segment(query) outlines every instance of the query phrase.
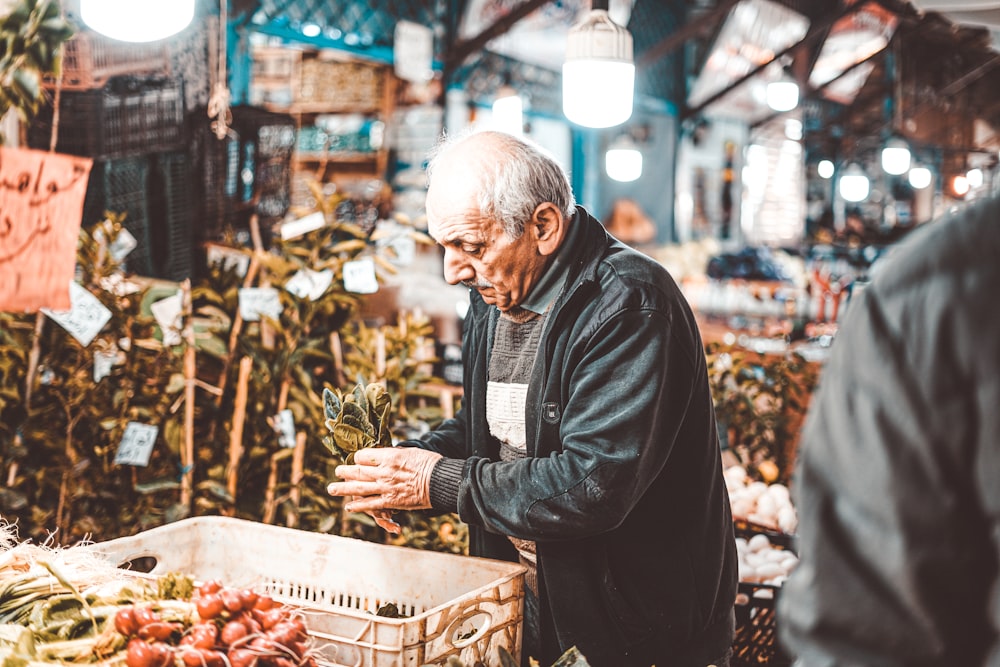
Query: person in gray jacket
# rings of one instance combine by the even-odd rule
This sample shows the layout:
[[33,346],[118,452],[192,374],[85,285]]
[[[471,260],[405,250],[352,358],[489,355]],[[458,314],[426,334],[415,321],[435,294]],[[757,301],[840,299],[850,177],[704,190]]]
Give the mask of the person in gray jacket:
[[793,484],[800,518],[798,540],[801,562],[782,590],[778,603],[778,628],[782,642],[804,666],[862,665],[967,667],[1000,664],[998,582],[1000,555],[1000,254],[1000,198],[969,205],[958,214],[915,230],[879,264],[873,281],[859,294],[853,295],[805,422]]
[[694,317],[678,287],[661,265],[610,237],[600,223],[576,205],[565,171],[547,154],[526,139],[485,131],[442,144],[429,165],[428,232],[443,248],[444,278],[470,287],[471,303],[463,331],[464,395],[462,411],[422,438],[399,447],[358,451],[354,466],[339,466],[329,492],[351,497],[347,509],[373,513],[384,528],[398,529],[384,510],[421,509],[457,513],[470,527],[471,554],[520,561],[528,568],[522,655],[549,664],[574,645],[596,667],[701,667],[726,664],[732,640],[737,579],[735,543],[703,346]]

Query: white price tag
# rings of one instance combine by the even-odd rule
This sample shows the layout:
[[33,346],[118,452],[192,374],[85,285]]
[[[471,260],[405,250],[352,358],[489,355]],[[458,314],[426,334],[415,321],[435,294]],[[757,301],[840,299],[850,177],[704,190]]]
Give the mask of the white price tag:
[[122,297],[139,292],[141,288],[138,284],[126,279],[121,273],[115,273],[99,279],[99,283],[104,290],[116,296]]
[[158,432],[158,427],[137,422],[128,422],[123,437],[119,445],[114,461],[115,465],[147,466]]
[[59,324],[83,346],[87,347],[94,338],[111,318],[111,312],[91,293],[76,282],[70,282],[70,294],[71,306],[69,311],[55,311],[45,308],[40,309],[44,314]]
[[93,362],[94,366],[93,371],[94,382],[97,383],[110,374],[113,367],[118,358],[118,350],[114,348],[110,351],[94,351]]
[[379,288],[375,271],[374,262],[370,257],[349,262],[343,264],[343,278],[345,290],[349,292],[361,294],[372,294],[377,292]]
[[280,447],[287,448],[291,448],[295,447],[296,441],[296,435],[293,414],[291,409],[286,408],[274,416],[272,423],[274,429],[278,436],[278,441]]
[[318,211],[298,219],[283,223],[280,228],[280,232],[282,240],[294,239],[307,233],[322,228],[326,223],[325,215],[322,211]]
[[238,293],[240,314],[246,322],[259,321],[262,315],[278,319],[282,311],[282,307],[277,289],[269,287],[261,287],[257,288],[241,288]]
[[302,269],[292,276],[284,286],[287,291],[301,299],[308,298],[311,302],[319,299],[326,291],[333,279],[333,272],[330,268],[319,272],[308,269]]
[[163,333],[163,342],[165,346],[173,346],[181,344],[182,340],[181,330],[182,326],[182,293],[178,290],[174,295],[155,302],[149,307]]
[[[128,229],[123,227],[120,231],[115,240],[110,246],[108,250],[111,257],[116,261],[120,262],[133,250],[137,247],[138,243],[135,237],[130,233]],[[102,243],[106,242],[104,231],[98,228],[94,233],[94,238]]]
[[237,275],[241,277],[245,276],[249,268],[250,262],[250,256],[247,254],[238,250],[214,244],[206,244],[206,257],[208,265],[220,264],[224,270],[234,269]]
[[401,266],[408,266],[412,264],[414,260],[416,252],[416,241],[406,233],[393,238],[390,244],[396,255],[394,263]]

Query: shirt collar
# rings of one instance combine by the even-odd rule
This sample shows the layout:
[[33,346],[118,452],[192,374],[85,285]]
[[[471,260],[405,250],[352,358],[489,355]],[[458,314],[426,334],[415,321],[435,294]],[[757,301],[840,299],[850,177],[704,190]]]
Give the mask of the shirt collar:
[[569,244],[564,241],[557,250],[553,260],[547,268],[539,281],[530,291],[520,305],[521,308],[540,314],[544,313],[557,296],[565,281],[569,268],[566,262],[567,254],[565,249]]

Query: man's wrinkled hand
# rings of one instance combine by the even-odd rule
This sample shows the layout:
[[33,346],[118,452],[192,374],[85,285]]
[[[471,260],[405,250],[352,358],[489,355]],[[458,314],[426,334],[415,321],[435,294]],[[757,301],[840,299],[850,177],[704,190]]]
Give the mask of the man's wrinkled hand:
[[399,527],[384,510],[410,510],[430,508],[430,476],[434,466],[441,457],[438,453],[413,447],[387,447],[361,449],[354,455],[354,465],[339,465],[334,472],[342,481],[330,483],[326,489],[330,495],[351,497],[345,506],[346,511],[370,513],[379,525],[390,532],[399,532]]

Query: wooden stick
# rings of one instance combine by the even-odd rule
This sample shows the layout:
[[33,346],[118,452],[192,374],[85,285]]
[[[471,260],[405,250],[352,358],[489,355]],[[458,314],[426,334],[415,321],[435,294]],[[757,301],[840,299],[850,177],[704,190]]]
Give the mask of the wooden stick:
[[249,378],[253,363],[252,357],[244,356],[241,360],[237,385],[232,429],[230,433],[229,462],[227,473],[227,490],[235,502],[237,493],[238,473],[238,467],[243,452],[242,439],[246,410]]
[[337,387],[342,387],[346,382],[343,367],[343,350],[339,332],[333,331],[329,337],[329,346],[334,359],[335,380]]
[[194,459],[194,431],[196,372],[196,356],[192,309],[191,284],[189,279],[185,279],[181,285],[182,295],[182,308],[184,320],[183,337],[184,344],[183,371],[185,384],[184,395],[185,410],[184,415],[184,440],[181,456],[182,473],[181,488],[181,504],[190,510],[193,497]]
[[384,328],[379,328],[376,332],[376,351],[375,368],[376,378],[372,381],[380,381],[385,385],[386,361],[386,336]]
[[278,455],[280,452],[270,456],[270,468],[265,496],[264,510],[262,518],[263,523],[269,524],[273,522],[274,516],[276,509],[276,503],[275,499],[278,473]]
[[[228,378],[228,372],[233,360],[239,336],[242,329],[243,321],[241,314],[237,307],[237,312],[234,318],[229,340],[228,345],[228,354],[222,370],[219,385],[219,392],[216,398],[216,405],[221,406]],[[260,259],[256,253],[251,257],[251,261],[244,279],[243,284],[244,288],[251,287],[256,277],[260,264]]]
[[296,434],[296,442],[293,455],[291,479],[290,498],[293,508],[288,511],[286,522],[289,528],[298,526],[299,511],[301,499],[301,488],[300,486],[303,476],[305,449],[307,434],[301,431]]
[[31,401],[37,373],[40,355],[40,340],[43,332],[46,316],[41,312],[37,312],[36,317],[35,328],[29,357],[25,389],[24,407],[27,414],[30,409]]

